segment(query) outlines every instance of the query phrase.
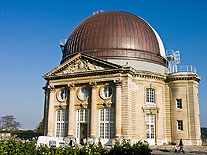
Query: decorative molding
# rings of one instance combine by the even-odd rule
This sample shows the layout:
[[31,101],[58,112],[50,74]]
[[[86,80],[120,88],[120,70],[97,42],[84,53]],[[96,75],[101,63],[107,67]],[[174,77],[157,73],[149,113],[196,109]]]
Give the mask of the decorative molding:
[[45,77],[45,79],[50,80],[63,79],[70,78],[74,78],[79,77],[77,78],[83,77],[96,76],[105,75],[122,74],[130,74],[135,78],[143,78],[159,80],[164,81],[166,80],[166,76],[158,74],[152,73],[139,72],[130,68],[121,68],[119,69],[112,69],[104,70],[100,70],[89,72],[79,72],[71,74],[52,75]]
[[158,107],[156,106],[158,105],[151,105],[153,106],[148,105],[144,105],[146,106],[142,107],[143,111],[147,111],[147,110],[151,111],[154,110],[158,112],[159,112],[160,108]]
[[166,80],[166,76],[161,75],[152,73],[145,73],[144,70],[141,74],[141,72],[133,74],[131,74],[135,77],[144,78],[150,79],[157,80],[165,81]]
[[75,90],[75,84],[73,83],[69,84],[66,86],[71,90]]
[[97,103],[98,109],[107,108],[111,108],[113,103],[109,101],[108,102],[104,101],[104,102]]
[[92,88],[96,88],[97,87],[97,83],[94,81],[95,82],[90,82],[89,84]]
[[116,86],[122,86],[122,80],[121,79],[118,79],[114,80],[115,87]]
[[50,92],[54,92],[55,90],[55,86],[54,85],[50,85],[49,84],[48,89]]
[[76,54],[71,58],[67,61],[62,64],[56,68],[44,75],[43,78],[47,80],[48,79],[50,79],[50,77],[57,77],[74,74],[75,73],[89,73],[95,71],[103,71],[107,70],[116,69],[122,68],[122,66],[115,64],[99,58],[88,55],[84,53],[80,53]]
[[81,109],[90,109],[91,104],[90,106],[88,103],[84,103],[80,102],[81,103],[77,103],[74,105],[76,108],[76,110]]
[[87,60],[81,59],[79,59],[72,64],[66,68],[66,69],[59,73],[56,74],[59,75],[68,74],[72,73],[81,72],[92,71],[101,70],[108,69],[100,66],[95,65],[91,63]]
[[178,77],[167,77],[166,82],[169,82],[181,80],[190,80],[197,81],[199,83],[201,79],[200,77],[196,76],[180,76]]

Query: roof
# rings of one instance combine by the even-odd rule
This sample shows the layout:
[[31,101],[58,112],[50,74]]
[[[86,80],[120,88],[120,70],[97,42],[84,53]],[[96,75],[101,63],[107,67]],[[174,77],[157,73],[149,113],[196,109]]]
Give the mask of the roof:
[[163,56],[165,56],[164,47],[162,42],[159,36],[155,30],[145,21],[141,18],[137,16],[130,13],[119,11],[108,11],[93,15],[85,20],[76,27],[69,37],[66,43],[63,53],[63,58],[61,63],[63,63],[76,53],[83,52],[93,56],[99,57],[103,59],[133,59],[141,61],[146,61],[155,63],[160,64],[165,66],[165,62]]

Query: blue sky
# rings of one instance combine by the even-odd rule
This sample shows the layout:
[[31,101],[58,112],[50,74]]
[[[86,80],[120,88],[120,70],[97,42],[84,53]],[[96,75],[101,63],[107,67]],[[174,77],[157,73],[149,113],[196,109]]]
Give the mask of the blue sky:
[[0,0],[0,117],[6,115],[10,114],[14,115],[21,124],[23,129],[34,129],[43,118],[44,93],[41,87],[46,84],[42,76],[59,65],[61,58],[61,51],[59,47],[59,39],[68,38],[73,29],[82,21],[93,14],[93,11],[101,10],[108,11],[127,11],[143,18],[157,31],[162,39],[166,49],[180,50],[181,54],[181,65],[192,65],[197,68],[197,72],[202,78],[200,84],[199,91],[201,126],[207,127],[207,101],[206,97],[207,93],[207,42],[207,1],[203,0],[158,0],[138,1],[127,0],[112,1],[108,0],[100,1],[88,1],[44,0]]

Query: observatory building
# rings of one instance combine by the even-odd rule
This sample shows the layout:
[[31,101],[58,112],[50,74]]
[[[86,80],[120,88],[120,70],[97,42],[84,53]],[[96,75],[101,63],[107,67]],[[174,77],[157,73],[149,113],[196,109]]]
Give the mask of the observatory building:
[[93,138],[96,143],[100,136],[102,143],[106,145],[111,145],[115,138],[123,139],[129,139],[133,142],[140,140],[146,140],[152,145],[160,145],[172,143],[177,143],[182,138],[185,145],[200,145],[201,143],[199,104],[198,93],[198,86],[201,78],[197,75],[195,69],[191,66],[182,67],[177,65],[181,59],[178,51],[165,51],[162,41],[157,32],[143,19],[135,15],[126,12],[118,11],[110,11],[104,12],[100,11],[82,22],[75,28],[65,43],[61,43],[61,47],[63,56],[59,66],[42,77],[48,82],[44,88],[45,92],[44,118],[45,122],[44,127],[44,135],[59,137],[76,137],[78,144],[86,138]]

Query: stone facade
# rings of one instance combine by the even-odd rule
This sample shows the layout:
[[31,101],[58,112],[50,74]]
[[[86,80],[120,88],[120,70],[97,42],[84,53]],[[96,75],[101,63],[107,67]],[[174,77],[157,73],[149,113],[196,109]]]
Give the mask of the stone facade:
[[[197,74],[189,72],[183,73],[159,74],[151,72],[138,71],[131,67],[126,67],[87,55],[88,54],[77,54],[69,60],[65,62],[55,69],[45,75],[44,78],[48,81],[44,88],[45,92],[45,104],[44,117],[45,121],[44,130],[44,135],[51,136],[61,136],[60,131],[64,132],[63,137],[75,137],[80,144],[82,139],[92,137],[97,143],[98,137],[102,137],[103,144],[111,144],[115,138],[119,138],[130,139],[134,142],[140,140],[146,140],[152,145],[156,144],[160,145],[172,143],[177,143],[182,138],[185,144],[201,145],[200,132],[200,120],[198,94],[198,86],[200,78]],[[60,94],[65,90],[66,92],[62,99],[60,99]],[[65,117],[63,121],[59,120],[59,116]],[[181,107],[178,108],[177,102],[181,102]],[[57,110],[67,110],[67,113],[61,112]]]

